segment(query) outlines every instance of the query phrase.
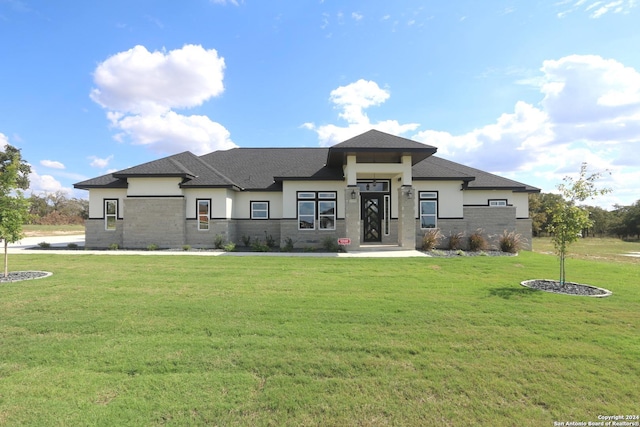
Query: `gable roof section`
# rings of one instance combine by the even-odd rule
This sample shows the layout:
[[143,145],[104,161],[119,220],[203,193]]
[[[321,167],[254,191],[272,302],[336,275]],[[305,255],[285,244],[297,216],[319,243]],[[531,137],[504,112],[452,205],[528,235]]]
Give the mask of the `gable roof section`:
[[375,130],[371,130],[362,134],[330,147],[327,159],[327,165],[331,167],[337,167],[346,164],[346,155],[353,154],[362,157],[365,162],[388,161],[399,160],[402,155],[412,155],[412,164],[414,165],[427,158],[436,152],[437,148],[429,145]]
[[512,180],[471,167],[434,156],[426,159],[413,167],[413,176],[414,180],[438,180],[461,179],[464,183],[465,189],[472,190],[491,190],[496,189],[511,190],[515,192],[540,192],[540,189]]

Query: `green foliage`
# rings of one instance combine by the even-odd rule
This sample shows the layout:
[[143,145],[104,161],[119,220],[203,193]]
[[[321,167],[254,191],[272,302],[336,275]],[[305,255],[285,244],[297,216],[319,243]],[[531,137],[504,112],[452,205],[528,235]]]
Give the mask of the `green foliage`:
[[223,246],[223,250],[226,252],[234,252],[236,249],[236,244],[233,242],[228,242]]
[[486,251],[489,247],[488,243],[486,239],[483,235],[483,229],[479,229],[472,233],[469,237],[469,249],[474,252],[481,251]]
[[286,252],[292,252],[294,249],[294,243],[292,238],[291,237],[287,237],[284,241],[286,243],[282,246],[281,251]]
[[27,189],[29,185],[29,175],[31,169],[27,162],[23,160],[21,155],[20,150],[10,145],[5,145],[4,151],[0,151],[0,239],[4,241],[4,276],[8,277],[8,243],[12,243],[17,241],[23,236],[22,227],[27,221],[29,205],[21,190]]
[[61,191],[56,192],[43,195],[32,194],[29,198],[30,206],[29,212],[30,214],[29,223],[43,225],[59,225],[82,224],[88,217],[89,201],[86,199],[68,198],[65,193]]
[[268,234],[265,230],[265,244],[271,249],[275,248],[277,246],[275,240],[271,234]]
[[38,243],[38,245],[40,248],[47,249],[51,247],[51,244],[45,241],[41,241],[43,242]]
[[191,250],[191,246],[187,244],[186,244],[182,246],[183,251],[189,251]]
[[322,239],[321,245],[323,249],[329,252],[339,252],[341,249],[335,237],[328,236]]
[[157,244],[151,243],[153,244],[150,244],[145,248],[149,251],[155,251],[159,249],[159,246]]
[[518,253],[522,248],[525,241],[521,234],[517,233],[514,231],[508,232],[506,229],[499,238],[499,247],[502,252],[513,253]]
[[73,243],[68,243],[67,246],[68,249],[78,249],[78,244],[71,242]]
[[251,237],[247,235],[242,235],[241,238],[241,240],[243,244],[243,246],[248,247],[251,245]]
[[225,236],[219,234],[214,237],[214,245],[215,249],[223,249],[224,246],[226,242],[226,240]]
[[568,247],[582,236],[582,231],[592,225],[587,209],[576,206],[576,204],[590,198],[609,193],[611,190],[607,188],[600,189],[596,187],[596,181],[600,179],[603,174],[597,173],[587,175],[587,163],[582,163],[578,178],[574,179],[567,175],[557,187],[562,196],[562,200],[556,202],[548,211],[550,218],[548,230],[553,234],[552,239],[556,253],[560,260],[560,282],[564,284],[566,275],[565,262]]
[[430,229],[426,230],[423,236],[422,240],[422,244],[421,248],[425,251],[430,251],[436,248],[443,237],[444,237],[440,230],[435,228]]
[[265,243],[264,243],[259,239],[255,239],[251,246],[254,252],[268,252],[270,251],[270,247]]
[[109,245],[109,250],[117,250],[119,249],[119,245],[116,243],[111,243],[113,244]]

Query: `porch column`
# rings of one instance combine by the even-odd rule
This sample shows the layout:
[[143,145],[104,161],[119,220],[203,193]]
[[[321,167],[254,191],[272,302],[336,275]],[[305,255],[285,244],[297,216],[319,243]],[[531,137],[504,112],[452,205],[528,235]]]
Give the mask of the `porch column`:
[[348,186],[345,190],[345,215],[346,233],[346,237],[351,239],[351,243],[346,249],[357,250],[360,246],[361,225],[360,214],[360,192],[358,186]]
[[403,248],[408,249],[416,249],[416,216],[415,189],[409,185],[404,185],[398,189],[398,245]]

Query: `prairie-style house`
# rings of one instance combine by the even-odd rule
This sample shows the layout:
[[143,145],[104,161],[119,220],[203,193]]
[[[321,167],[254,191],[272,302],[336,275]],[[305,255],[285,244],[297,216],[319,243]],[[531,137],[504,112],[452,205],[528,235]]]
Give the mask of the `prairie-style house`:
[[216,238],[239,243],[243,236],[263,240],[268,235],[282,244],[290,238],[297,248],[319,247],[325,239],[349,238],[351,242],[347,249],[358,249],[361,245],[384,244],[413,249],[420,246],[425,230],[438,227],[444,235],[462,232],[469,234],[481,228],[487,236],[502,234],[505,230],[518,232],[530,242],[532,226],[528,206],[528,194],[541,191],[534,187],[434,156],[436,147],[372,130],[328,148],[236,148],[200,156],[185,152],[77,183],[74,188],[89,190],[89,218],[86,222],[86,248],[106,248],[116,243],[120,248],[145,248],[152,243],[162,248],[197,247],[213,247]]

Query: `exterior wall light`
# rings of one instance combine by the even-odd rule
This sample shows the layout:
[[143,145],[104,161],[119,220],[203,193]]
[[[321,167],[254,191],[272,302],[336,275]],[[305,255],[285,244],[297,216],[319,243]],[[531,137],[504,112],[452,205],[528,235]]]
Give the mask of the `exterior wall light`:
[[407,192],[407,198],[409,199],[413,199],[413,193],[412,189],[408,189]]
[[357,194],[356,194],[355,190],[352,190],[351,195],[351,199],[354,200],[357,198]]

